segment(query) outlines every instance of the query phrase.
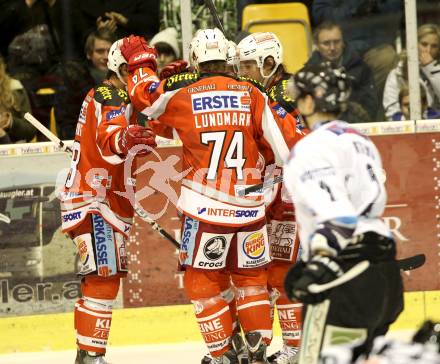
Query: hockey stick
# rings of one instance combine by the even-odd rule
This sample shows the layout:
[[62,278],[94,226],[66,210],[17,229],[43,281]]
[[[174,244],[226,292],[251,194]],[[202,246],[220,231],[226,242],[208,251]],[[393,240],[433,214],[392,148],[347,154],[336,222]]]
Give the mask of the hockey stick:
[[[73,150],[69,147],[48,129],[31,114],[29,113],[25,113],[24,118],[38,130],[46,137],[51,141],[57,145],[60,149],[67,153],[71,155]],[[153,219],[149,218],[147,213],[141,208],[135,205],[134,209],[138,216],[144,221],[151,225],[152,229],[158,232],[165,238],[171,242],[176,248],[180,248],[180,243],[178,242],[155,221]]]
[[[298,364],[317,364],[319,359],[328,311],[330,306],[330,300],[327,299],[322,302],[314,305],[308,305],[306,315],[304,322],[299,359]],[[363,272],[369,267],[369,261],[362,261],[337,279],[326,284],[320,285],[314,284],[309,287],[309,291],[313,293],[319,293],[347,282]],[[422,266],[425,262],[426,258],[424,254],[419,254],[414,256],[398,260],[397,263],[402,270],[412,270]]]
[[325,328],[325,324],[331,300],[327,299],[322,302],[314,305],[307,305],[306,316],[304,320],[302,335],[300,347],[298,364],[317,364],[318,362],[321,349],[322,340]]
[[[319,359],[328,311],[330,306],[330,300],[327,299],[317,304],[308,305],[306,315],[304,322],[299,359],[298,364],[317,364]],[[308,290],[312,293],[320,293],[348,282],[362,273],[370,266],[370,261],[364,260],[357,264],[338,278],[331,282],[324,284],[313,284],[308,287]]]
[[323,284],[311,284],[308,288],[309,292],[316,294],[333,288],[343,284],[351,280],[359,275],[365,271],[370,266],[370,262],[366,260],[360,262],[354,266],[342,275],[334,280],[330,282]]
[[180,243],[176,240],[166,231],[154,220],[150,218],[146,212],[142,209],[136,206],[135,207],[135,211],[140,218],[144,221],[151,225],[152,229],[156,231],[161,235],[168,240],[178,249],[180,248]]
[[247,187],[241,190],[237,190],[237,196],[242,197],[250,194],[251,193],[257,192],[261,192],[265,189],[269,188],[278,183],[284,182],[283,181],[283,175],[279,175],[262,183]]
[[48,129],[31,114],[27,112],[26,114],[25,112],[24,118],[38,130],[47,138],[51,141],[55,143],[59,148],[68,153],[72,154],[72,149],[69,147]]
[[425,254],[419,254],[406,258],[397,260],[397,263],[400,269],[404,271],[408,271],[416,269],[424,265],[426,258]]
[[218,15],[218,13],[215,5],[213,1],[214,0],[204,0],[205,4],[209,9],[214,20],[215,25],[221,30],[224,35],[225,33],[225,31]]

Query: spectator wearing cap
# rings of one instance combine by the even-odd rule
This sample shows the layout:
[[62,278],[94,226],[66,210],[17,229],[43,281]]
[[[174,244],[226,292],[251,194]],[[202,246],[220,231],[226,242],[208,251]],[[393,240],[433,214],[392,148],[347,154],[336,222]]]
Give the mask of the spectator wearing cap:
[[158,75],[164,66],[176,60],[181,57],[181,52],[178,39],[178,33],[175,28],[169,27],[158,33],[151,39],[150,44],[155,47],[158,53],[157,62],[157,69]]

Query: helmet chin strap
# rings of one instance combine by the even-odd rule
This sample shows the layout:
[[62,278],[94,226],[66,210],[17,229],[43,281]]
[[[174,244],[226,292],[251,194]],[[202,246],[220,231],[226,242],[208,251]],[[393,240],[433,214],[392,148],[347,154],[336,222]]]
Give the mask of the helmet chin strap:
[[264,87],[268,87],[267,86],[272,77],[275,73],[277,69],[277,67],[274,67],[274,68],[270,73],[269,75],[264,75],[264,70],[263,66],[259,68],[261,76],[263,77],[263,82],[262,82]]

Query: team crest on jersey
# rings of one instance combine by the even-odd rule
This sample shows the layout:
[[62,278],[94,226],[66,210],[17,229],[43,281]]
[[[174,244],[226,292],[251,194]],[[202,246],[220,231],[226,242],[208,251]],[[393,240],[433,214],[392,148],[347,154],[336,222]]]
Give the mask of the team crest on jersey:
[[276,114],[282,118],[285,118],[287,116],[287,112],[281,105],[277,104],[271,108],[276,112]]
[[148,91],[150,92],[148,93],[153,93],[158,88],[160,84],[160,82],[153,82],[149,87]]

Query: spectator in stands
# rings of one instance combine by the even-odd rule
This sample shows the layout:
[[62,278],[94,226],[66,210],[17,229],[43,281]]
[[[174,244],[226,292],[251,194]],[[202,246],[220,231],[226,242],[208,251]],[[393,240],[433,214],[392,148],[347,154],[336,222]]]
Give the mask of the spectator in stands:
[[[410,115],[410,104],[409,89],[407,86],[403,86],[399,93],[399,99],[400,111],[399,111],[392,115],[392,121],[398,121],[411,120]],[[420,89],[421,95],[421,99],[422,119],[440,119],[440,113],[432,108],[431,109],[428,105],[427,97],[425,89],[422,86]]]
[[158,33],[151,39],[150,44],[155,47],[158,53],[157,62],[157,73],[159,74],[163,67],[181,57],[181,52],[178,39],[178,33],[175,28],[169,27]]
[[90,33],[86,40],[85,45],[85,53],[88,60],[89,61],[88,68],[91,75],[95,81],[95,84],[101,83],[105,79],[107,75],[108,69],[107,64],[108,58],[108,54],[111,46],[116,39],[112,33],[104,31],[97,31]]
[[104,31],[109,31],[115,34],[116,40],[132,34],[142,35],[149,39],[159,31],[159,1],[155,0],[77,0],[75,6],[78,28],[83,40],[92,32],[96,30]]
[[36,135],[36,129],[24,119],[24,115],[26,112],[30,112],[30,104],[25,90],[20,81],[10,78],[6,71],[6,66],[4,60],[0,56],[0,144],[5,144],[30,141]]
[[[306,65],[319,64],[323,62],[329,62],[335,67],[344,67],[346,72],[352,79],[352,90],[349,102],[350,115],[347,122],[363,122],[374,121],[379,105],[373,74],[370,68],[354,50],[344,40],[341,27],[338,24],[330,22],[324,22],[317,27],[314,33],[314,38],[316,49],[312,54]],[[354,107],[353,104],[359,104]]]
[[372,71],[374,76],[378,99],[381,100],[384,86],[386,78],[390,70],[394,68],[397,62],[397,55],[394,47],[396,38],[400,29],[400,24],[403,11],[403,1],[399,0],[314,0],[312,15],[316,25],[326,21],[331,21],[342,25],[343,32],[346,38],[345,40],[363,59],[369,66]]
[[[226,38],[233,40],[237,32],[237,6],[235,0],[213,0],[215,5],[221,22],[224,28]],[[163,29],[170,27],[177,29],[179,36],[179,40],[181,40],[180,0],[160,0],[160,27]],[[213,28],[216,26],[211,13],[206,5],[204,0],[192,0],[192,14],[193,34],[199,29]]]
[[2,10],[0,13],[0,52],[7,60],[8,56],[8,47],[12,40],[18,35],[22,34],[38,25],[45,24],[47,20],[45,14],[46,8],[50,18],[53,18],[57,10],[55,9],[57,4],[55,0],[46,0],[42,1],[32,0],[0,0],[0,9]]
[[[440,52],[440,27],[434,24],[424,24],[418,28],[418,44],[420,75],[420,85],[424,88],[427,98],[428,107],[440,111],[440,64],[439,60]],[[408,86],[408,81],[407,58],[406,52],[402,52],[398,65],[389,74],[386,81],[383,98],[383,105],[387,120],[391,120],[394,114],[402,111],[399,104],[399,92],[404,86]]]

